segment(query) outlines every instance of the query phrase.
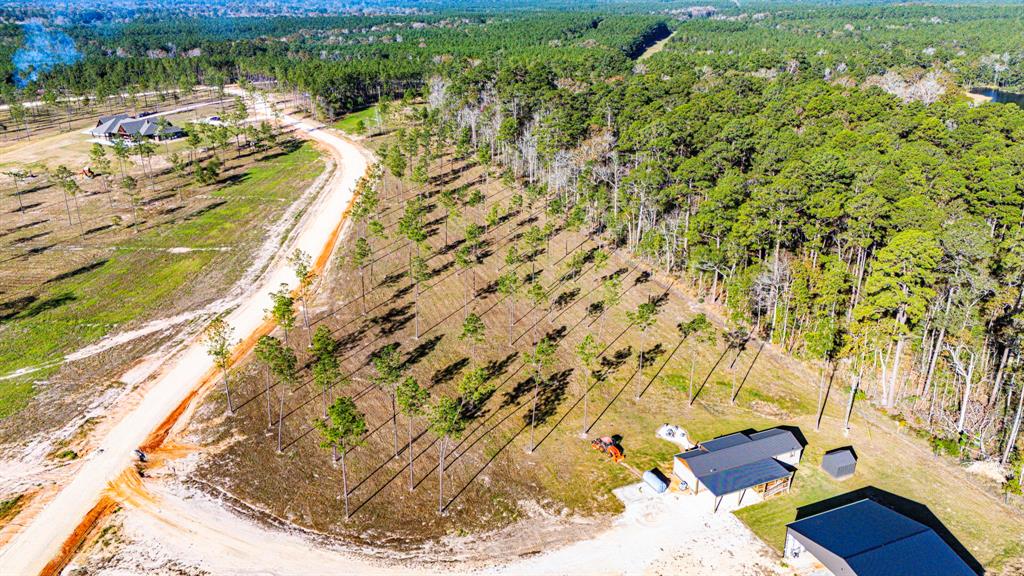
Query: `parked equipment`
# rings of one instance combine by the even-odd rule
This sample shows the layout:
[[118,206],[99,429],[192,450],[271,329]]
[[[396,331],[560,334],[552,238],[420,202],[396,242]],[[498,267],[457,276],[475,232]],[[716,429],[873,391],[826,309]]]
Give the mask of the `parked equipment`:
[[145,453],[140,449],[135,449],[134,454],[138,460],[138,461],[143,463],[147,462],[147,457]]
[[592,448],[607,454],[617,463],[624,459],[623,451],[614,438],[608,436],[604,436],[594,440],[592,443]]

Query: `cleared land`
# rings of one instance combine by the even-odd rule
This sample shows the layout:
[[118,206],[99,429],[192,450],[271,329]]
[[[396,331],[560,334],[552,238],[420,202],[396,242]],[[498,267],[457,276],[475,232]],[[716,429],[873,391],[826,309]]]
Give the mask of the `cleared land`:
[[[214,88],[198,87],[187,94],[175,91],[144,91],[133,94],[126,93],[101,99],[93,97],[82,98],[78,97],[60,98],[55,102],[47,103],[42,101],[30,102],[23,105],[23,114],[7,105],[0,105],[0,147],[12,141],[30,143],[48,137],[95,126],[97,116],[119,113],[137,114],[143,112],[151,112],[190,107],[194,105],[221,101],[221,96]],[[9,159],[4,156],[0,165]]]
[[[118,387],[108,381],[127,365],[169,339],[175,327],[202,313],[202,307],[224,296],[245,273],[269,228],[323,171],[325,165],[315,148],[282,135],[277,146],[260,152],[251,147],[237,152],[233,143],[226,150],[194,152],[203,162],[217,154],[224,164],[215,183],[199,185],[193,181],[191,169],[176,174],[167,163],[167,153],[186,148],[184,141],[160,145],[156,154],[145,166],[135,154],[124,163],[123,172],[138,179],[138,196],[135,202],[117,185],[123,170],[109,148],[112,178],[75,176],[81,192],[66,198],[60,185],[37,165],[32,167],[35,177],[17,184],[5,176],[0,181],[3,202],[0,229],[0,382],[0,443],[21,445],[39,431],[51,431],[79,418],[94,399]],[[9,149],[29,160],[45,153],[51,170],[60,162],[75,170],[87,164],[88,136],[77,132],[22,140],[0,151],[6,163]],[[132,335],[137,329],[139,337],[109,342],[117,346],[89,349],[113,333]],[[220,108],[214,101],[188,114],[213,114]],[[52,137],[67,142],[69,148],[48,148]],[[81,356],[75,362],[61,363],[68,353]],[[39,392],[46,392],[45,401],[29,402]],[[8,416],[24,408],[16,419]]]
[[[203,340],[190,337],[181,348],[159,367],[162,371],[118,407],[96,450],[44,506],[23,520],[21,527],[0,554],[0,562],[16,573],[34,573],[60,569],[70,550],[77,549],[78,537],[84,535],[83,522],[88,526],[113,507],[108,495],[108,487],[120,478],[139,479],[132,464],[134,448],[161,445],[168,426],[180,416],[182,410],[211,380],[214,368]],[[300,249],[319,256],[313,270],[320,272],[324,257],[331,254],[339,230],[353,198],[356,181],[366,169],[366,160],[358,148],[334,136],[318,131],[318,127],[296,122],[287,122],[332,150],[340,165],[313,200],[308,211],[298,221],[286,244],[275,246],[272,252],[280,255],[243,290],[234,307],[225,311],[224,322],[244,339],[234,347],[241,356],[266,326],[265,311],[271,303],[270,292],[280,286],[295,285],[296,279],[284,254]],[[266,114],[265,100],[257,96],[257,112]]]
[[[332,124],[332,127],[353,135],[361,135],[367,132],[375,132],[377,127],[376,121],[377,119],[376,106],[372,106],[362,110],[346,115]],[[363,130],[358,129],[362,122]]]
[[[856,407],[849,438],[841,432],[846,395],[840,383],[827,381],[826,408],[819,432],[815,426],[819,390],[817,369],[753,340],[738,348],[725,345],[717,309],[693,300],[681,282],[651,274],[639,263],[614,255],[602,271],[588,263],[577,277],[567,274],[565,263],[573,253],[597,250],[594,240],[555,225],[554,237],[519,266],[520,275],[533,275],[547,289],[547,301],[533,306],[524,295],[516,301],[513,343],[508,342],[508,303],[495,289],[508,247],[534,225],[543,226],[549,219],[536,207],[504,211],[516,190],[477,166],[445,157],[433,163],[432,181],[424,190],[388,179],[381,215],[389,238],[375,241],[366,316],[361,313],[357,272],[338,266],[311,310],[312,328],[327,325],[342,344],[340,356],[351,383],[326,395],[351,395],[367,414],[371,432],[348,460],[353,516],[342,518],[340,469],[333,467],[311,423],[324,413],[324,397],[304,370],[299,385],[288,390],[269,382],[257,362],[247,363],[235,377],[241,402],[235,417],[224,418],[223,395],[211,394],[184,439],[205,447],[193,483],[217,495],[228,494],[262,520],[296,525],[356,543],[430,556],[470,551],[486,538],[492,554],[500,535],[479,535],[506,526],[619,512],[622,506],[610,491],[637,479],[630,469],[610,463],[579,437],[582,425],[581,370],[572,349],[588,333],[603,343],[598,382],[591,390],[589,408],[594,434],[621,434],[629,465],[640,471],[657,465],[667,472],[675,446],[654,438],[654,430],[665,421],[680,424],[698,441],[742,429],[797,425],[810,442],[791,494],[744,510],[738,516],[776,549],[785,523],[794,517],[798,506],[869,484],[927,505],[979,561],[992,569],[1021,554],[1020,516],[952,461],[932,455],[923,441],[898,434],[897,424],[864,404]],[[474,361],[486,368],[495,388],[452,449],[447,460],[443,516],[438,517],[438,443],[420,418],[413,421],[414,491],[407,488],[407,420],[399,415],[396,452],[389,397],[371,385],[370,354],[393,342],[400,345],[407,371],[437,395],[455,395],[456,383]],[[397,237],[396,223],[406,203],[419,194],[428,207],[430,277],[421,288],[418,307],[421,335],[414,339],[417,305],[407,270],[409,258],[405,241]],[[482,263],[465,272],[455,266],[454,257],[466,221],[481,223],[493,203],[500,203],[506,216],[485,234]],[[817,469],[823,451],[852,443],[861,457],[856,478],[845,483],[828,479]],[[481,188],[488,198],[482,206],[464,207],[461,221],[447,220],[436,195],[442,188]],[[557,360],[537,388],[523,355],[543,335],[558,343]],[[719,334],[715,343],[680,337],[675,327],[702,312],[709,315]],[[487,339],[476,345],[459,339],[466,301],[487,325]],[[625,315],[647,301],[658,303],[657,323],[642,336]],[[622,301],[612,309],[599,311],[600,282],[613,274],[622,279]],[[285,395],[284,454],[276,455],[274,436],[278,398]],[[290,336],[303,362],[308,334],[299,328]],[[537,393],[536,428],[531,441],[531,407]],[[349,253],[358,232],[347,237],[341,252]],[[638,374],[638,351],[642,344],[646,363]],[[688,403],[692,369],[695,403]]]

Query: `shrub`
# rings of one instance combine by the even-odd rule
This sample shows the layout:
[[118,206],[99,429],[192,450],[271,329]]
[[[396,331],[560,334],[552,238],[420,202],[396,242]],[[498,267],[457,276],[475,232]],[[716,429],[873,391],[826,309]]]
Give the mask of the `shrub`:
[[934,436],[929,440],[934,453],[952,457],[959,458],[961,453],[962,443],[961,439],[951,438],[946,438]]

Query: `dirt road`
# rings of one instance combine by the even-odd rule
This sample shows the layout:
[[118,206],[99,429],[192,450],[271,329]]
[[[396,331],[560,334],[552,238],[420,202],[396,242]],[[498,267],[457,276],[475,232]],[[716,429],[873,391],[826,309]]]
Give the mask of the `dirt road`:
[[[24,575],[40,573],[75,533],[82,521],[99,503],[109,483],[132,465],[132,450],[146,442],[149,437],[167,423],[192,394],[211,379],[213,366],[202,342],[196,337],[177,354],[167,360],[152,380],[142,386],[135,400],[136,404],[122,415],[72,480],[62,487],[50,502],[31,519],[0,553],[0,564],[4,573]],[[338,169],[322,193],[309,208],[275,258],[247,296],[225,317],[235,334],[251,344],[253,337],[268,329],[264,316],[271,303],[269,293],[284,284],[294,287],[296,280],[285,256],[299,247],[322,263],[327,260],[342,228],[344,214],[352,199],[356,182],[367,168],[368,160],[361,148],[346,140],[310,124],[286,116],[283,121],[329,149],[336,159]],[[256,101],[256,116],[269,116],[265,101]]]
[[[265,528],[228,510],[224,502],[185,488],[176,482],[150,481],[144,485],[133,478],[118,486],[118,501],[124,504],[120,533],[125,544],[115,558],[84,567],[88,573],[107,574],[135,573],[151,566],[173,565],[186,571],[195,570],[222,575],[258,575],[355,574],[378,576],[426,576],[435,574],[501,576],[677,574],[689,576],[780,576],[794,573],[782,567],[769,549],[724,507],[714,514],[712,497],[706,492],[698,496],[678,493],[657,494],[640,484],[619,488],[615,493],[625,504],[625,511],[605,527],[574,543],[570,536],[535,547],[543,552],[525,556],[502,552],[502,542],[467,542],[466,547],[478,546],[487,550],[490,560],[466,561],[454,554],[424,562],[419,559],[381,557],[381,550],[372,555],[355,547],[339,547],[305,537],[299,532]],[[517,529],[514,546],[534,537],[534,532],[558,530],[558,525],[540,527],[532,521]],[[466,551],[466,555],[476,558],[481,555]]]

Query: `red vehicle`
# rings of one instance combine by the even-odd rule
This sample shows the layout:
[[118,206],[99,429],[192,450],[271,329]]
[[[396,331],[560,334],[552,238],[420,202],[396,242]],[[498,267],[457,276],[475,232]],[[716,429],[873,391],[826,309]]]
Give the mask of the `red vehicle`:
[[607,436],[603,436],[592,441],[592,448],[608,454],[612,458],[614,462],[618,463],[624,459],[623,451],[614,438]]

